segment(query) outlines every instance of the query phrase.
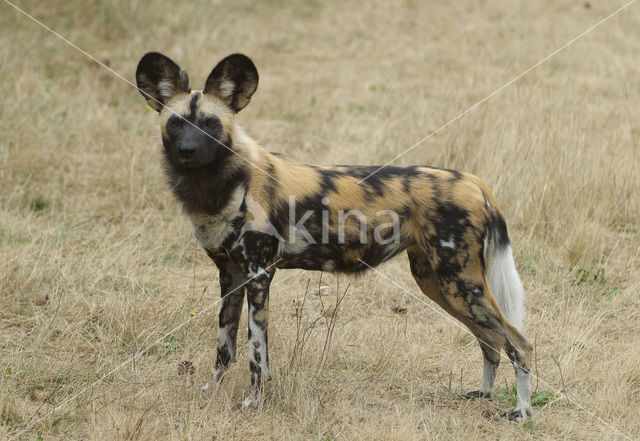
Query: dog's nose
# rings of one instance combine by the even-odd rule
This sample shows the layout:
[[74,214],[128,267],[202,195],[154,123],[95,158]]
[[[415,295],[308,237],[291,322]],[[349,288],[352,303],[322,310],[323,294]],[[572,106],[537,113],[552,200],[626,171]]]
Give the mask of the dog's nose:
[[196,149],[196,145],[192,143],[184,143],[180,144],[179,149],[178,149],[180,154],[187,157],[191,156],[195,153]]

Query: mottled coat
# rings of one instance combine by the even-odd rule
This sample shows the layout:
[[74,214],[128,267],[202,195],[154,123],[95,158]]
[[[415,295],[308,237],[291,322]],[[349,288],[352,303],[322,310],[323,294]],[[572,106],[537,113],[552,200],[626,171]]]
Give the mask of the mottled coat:
[[229,363],[235,359],[237,328],[246,292],[249,310],[249,355],[253,389],[244,404],[257,403],[263,379],[270,377],[267,337],[269,286],[277,268],[289,268],[358,273],[375,266],[407,250],[413,276],[423,292],[454,317],[466,325],[477,338],[484,355],[483,389],[467,394],[471,397],[491,397],[500,349],[504,349],[515,367],[518,392],[518,407],[507,416],[519,420],[529,413],[531,345],[520,332],[523,319],[523,292],[513,260],[505,221],[492,194],[481,180],[467,173],[424,166],[382,168],[363,166],[323,166],[304,164],[263,149],[236,124],[235,115],[248,103],[258,84],[258,73],[252,61],[239,53],[223,59],[211,72],[202,91],[191,91],[187,75],[172,61],[159,53],[149,53],[141,59],[136,74],[139,88],[150,106],[159,111],[167,177],[172,189],[192,223],[196,237],[219,269],[222,299],[220,314],[215,375],[220,378]]

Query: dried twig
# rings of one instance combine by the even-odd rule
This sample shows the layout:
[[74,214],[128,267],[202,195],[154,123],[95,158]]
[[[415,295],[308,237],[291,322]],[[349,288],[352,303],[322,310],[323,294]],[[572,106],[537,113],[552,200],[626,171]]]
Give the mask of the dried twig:
[[[332,338],[335,328],[337,319],[339,307],[347,293],[350,287],[350,282],[347,286],[345,290],[340,297],[339,290],[339,282],[340,281],[336,280],[336,300],[332,310],[329,314],[330,316],[327,323],[327,332],[325,336],[325,340],[320,360],[317,367],[316,372],[317,373],[326,361],[327,356],[330,346]],[[322,314],[326,318],[326,312]]]
[[537,394],[538,390],[539,377],[538,368],[537,347],[537,334],[536,332],[534,339],[534,365],[536,384],[534,390],[534,394]]
[[552,356],[552,360],[555,362],[558,367],[558,368],[560,374],[562,386],[562,388],[561,392],[568,398],[567,390],[566,387],[562,371],[560,364],[556,358],[554,357],[556,356]]

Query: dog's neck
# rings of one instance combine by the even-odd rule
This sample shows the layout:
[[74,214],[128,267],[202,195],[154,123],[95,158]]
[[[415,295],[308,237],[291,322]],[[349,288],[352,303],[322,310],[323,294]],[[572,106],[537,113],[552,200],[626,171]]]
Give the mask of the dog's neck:
[[228,155],[220,161],[193,169],[177,167],[165,157],[165,171],[170,186],[177,199],[182,205],[186,212],[210,215],[216,215],[226,206],[234,188],[244,183],[246,179],[246,175],[242,167],[238,167],[233,159]]

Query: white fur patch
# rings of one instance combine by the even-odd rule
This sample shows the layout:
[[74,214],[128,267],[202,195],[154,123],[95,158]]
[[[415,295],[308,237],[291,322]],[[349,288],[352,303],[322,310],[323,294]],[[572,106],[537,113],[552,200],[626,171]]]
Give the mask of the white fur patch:
[[332,272],[335,270],[336,266],[334,261],[328,260],[329,261],[325,261],[322,266],[322,270],[328,272]]
[[482,393],[489,395],[493,395],[493,390],[494,382],[496,374],[496,367],[485,359],[483,367],[483,380],[481,390]]
[[[251,332],[251,337],[248,343],[249,360],[254,363],[260,366],[261,371],[264,378],[267,379],[271,376],[269,364],[267,362],[267,342],[265,332],[265,330],[258,326],[254,319],[255,307],[250,305],[249,310],[249,328]],[[258,363],[254,356],[256,350],[260,356],[260,362]]]
[[226,98],[230,96],[234,93],[235,89],[235,84],[232,82],[228,80],[224,80],[220,82],[219,91],[222,97]]
[[524,415],[529,411],[531,406],[530,402],[531,392],[530,377],[530,373],[528,373],[518,366],[514,364],[516,376],[517,404],[515,410],[520,410]]
[[247,395],[243,401],[242,406],[242,407],[247,408],[258,404],[258,399],[251,396],[252,395]]
[[261,276],[264,275],[266,276],[267,274],[264,268],[260,267],[259,266],[257,271],[249,270],[247,276],[249,277],[247,278],[253,279]]
[[518,329],[522,329],[524,318],[524,291],[518,274],[516,269],[511,246],[503,248],[494,247],[488,263],[488,280],[491,290],[503,313],[510,322]]
[[244,186],[240,185],[234,189],[230,199],[226,206],[221,209],[219,213],[213,216],[193,213],[188,213],[196,237],[203,247],[210,250],[214,250],[218,249],[224,240],[231,231],[231,223],[240,213],[240,208],[245,195],[245,190]]
[[443,248],[455,249],[455,241],[452,235],[449,239],[448,241],[440,240],[440,246]]
[[174,83],[168,80],[160,80],[157,85],[159,91],[161,96],[168,98],[172,97],[175,94]]
[[485,234],[483,241],[483,247],[484,245],[483,251],[483,255],[484,260],[485,264],[487,261],[487,257],[489,250],[489,233]]

